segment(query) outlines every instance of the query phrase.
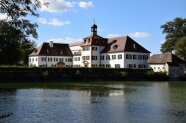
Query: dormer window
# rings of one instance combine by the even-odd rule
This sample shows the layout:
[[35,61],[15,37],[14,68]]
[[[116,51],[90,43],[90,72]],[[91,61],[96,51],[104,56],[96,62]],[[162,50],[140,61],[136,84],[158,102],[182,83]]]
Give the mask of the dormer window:
[[86,39],[84,39],[84,45],[86,43]]
[[90,43],[90,39],[86,39],[88,40],[88,43]]
[[61,49],[60,52],[61,56],[63,53]]
[[117,49],[118,47],[118,45],[114,45],[113,48],[113,49]]
[[33,52],[37,53],[38,50],[37,49]]
[[47,53],[49,53],[49,49],[47,49]]
[[134,44],[133,43],[133,48],[136,49],[136,45]]

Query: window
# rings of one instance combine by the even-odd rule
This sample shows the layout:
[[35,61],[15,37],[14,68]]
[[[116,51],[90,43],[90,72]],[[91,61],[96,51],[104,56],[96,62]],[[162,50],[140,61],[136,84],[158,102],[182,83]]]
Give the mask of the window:
[[100,57],[100,60],[104,60],[104,56],[102,54]]
[[92,56],[92,60],[97,60],[97,56]]
[[126,59],[132,59],[132,55],[130,54],[126,54]]
[[129,66],[128,64],[129,68],[136,68],[136,64],[129,64]]
[[97,67],[97,64],[92,64],[92,67]]
[[148,59],[148,55],[143,55],[143,60],[147,60]]
[[58,58],[56,58],[56,62],[58,62]]
[[146,68],[146,65],[142,64],[138,64],[140,65],[137,67],[142,68]]
[[120,53],[118,56],[118,59],[122,59],[122,55]]
[[137,55],[133,55],[133,59],[137,59]]
[[116,55],[112,55],[112,59],[116,59]]
[[103,64],[101,64],[100,67],[105,67],[105,65]]
[[47,58],[43,57],[42,56],[41,61],[46,61],[46,59]]
[[115,68],[120,68],[120,64],[115,64]]
[[38,60],[36,57],[36,62]]
[[117,49],[118,47],[118,45],[114,45],[113,48],[113,49]]
[[63,58],[59,58],[59,62],[62,62],[63,60]]
[[32,61],[34,61],[34,58],[32,58]]
[[111,67],[111,65],[110,64],[106,64],[106,67]]
[[90,56],[86,56],[86,60],[90,60]]
[[65,58],[65,62],[72,62],[72,58]]
[[92,50],[97,51],[97,47],[92,47]]
[[142,55],[138,55],[138,60],[142,60]]
[[82,59],[85,60],[90,60],[90,56],[83,56]]
[[83,47],[83,51],[89,51],[90,49],[90,47]]
[[74,57],[74,61],[80,61],[80,57]]
[[110,55],[106,55],[106,60],[110,60]]

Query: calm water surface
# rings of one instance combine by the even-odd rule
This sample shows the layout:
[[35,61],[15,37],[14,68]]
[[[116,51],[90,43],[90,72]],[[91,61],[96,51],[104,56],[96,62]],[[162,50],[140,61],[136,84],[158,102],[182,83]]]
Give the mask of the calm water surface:
[[149,123],[186,123],[186,82],[177,82],[172,83],[166,82],[155,82],[151,83],[145,82],[140,82],[138,83],[128,83],[106,84],[91,84],[86,87],[82,89],[80,84],[79,88],[73,89],[67,89],[63,88],[51,89],[36,88],[0,90],[0,123],[68,123],[126,123],[130,122]]

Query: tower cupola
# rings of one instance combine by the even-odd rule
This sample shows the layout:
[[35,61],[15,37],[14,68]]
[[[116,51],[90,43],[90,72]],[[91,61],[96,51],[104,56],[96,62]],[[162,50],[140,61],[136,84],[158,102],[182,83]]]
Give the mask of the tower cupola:
[[95,20],[94,23],[91,27],[91,30],[92,34],[98,35],[97,34],[97,25],[95,24]]

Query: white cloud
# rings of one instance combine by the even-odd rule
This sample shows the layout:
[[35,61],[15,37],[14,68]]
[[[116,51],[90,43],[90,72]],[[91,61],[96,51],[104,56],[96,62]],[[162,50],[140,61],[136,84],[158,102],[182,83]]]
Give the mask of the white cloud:
[[39,18],[38,21],[42,24],[46,24],[56,26],[63,26],[71,23],[71,22],[67,20],[63,21],[60,20],[56,18],[51,19],[51,21],[49,21],[45,18]]
[[45,18],[40,18],[38,19],[41,24],[47,24],[47,19]]
[[[45,0],[40,0],[42,5],[40,10],[43,11],[51,12],[56,13],[57,12],[59,13],[62,12],[60,13],[67,12],[69,8],[73,7],[75,3],[73,2],[68,2],[65,0],[47,0],[43,1]],[[50,3],[46,5],[47,4],[43,4],[46,2],[46,3]]]
[[132,32],[134,33],[130,33],[128,34],[132,37],[141,38],[145,38],[150,37],[150,34],[146,32]]
[[77,39],[75,38],[68,37],[64,38],[56,38],[50,39],[47,41],[52,41],[56,43],[66,43],[68,44],[80,42],[83,40],[81,38]]
[[108,37],[106,38],[110,38],[122,36],[118,34],[110,34],[106,36]]
[[49,22],[47,23],[54,26],[63,26],[71,23],[69,22],[71,21],[65,20],[66,21],[61,21],[55,18],[53,19]]
[[[53,13],[63,13],[68,11],[70,7],[71,8],[77,6],[81,7],[79,8],[83,8],[85,9],[89,7],[92,7],[93,6],[93,2],[91,1],[86,2],[82,1],[78,2],[69,2],[66,0],[40,0],[41,4],[41,8],[40,9],[41,11],[45,11]],[[47,4],[44,3],[49,3]]]
[[91,1],[86,2],[80,1],[79,3],[79,7],[83,8],[87,9],[85,8],[92,7],[93,6],[93,2]]

